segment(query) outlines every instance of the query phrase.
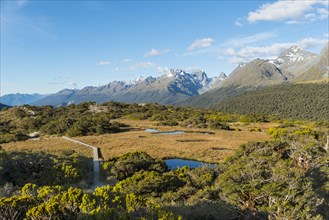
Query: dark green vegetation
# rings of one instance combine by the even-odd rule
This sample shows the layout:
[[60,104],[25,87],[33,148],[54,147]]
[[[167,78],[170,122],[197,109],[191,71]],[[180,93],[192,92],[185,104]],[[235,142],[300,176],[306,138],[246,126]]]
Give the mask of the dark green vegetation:
[[0,110],[5,109],[6,107],[6,109],[10,107],[10,106],[0,103]]
[[278,118],[290,118],[308,120],[328,120],[329,112],[329,83],[315,83],[293,84],[286,83],[284,84],[254,89],[251,91],[247,88],[242,88],[236,89],[232,87],[228,88],[222,88],[213,92],[205,94],[201,96],[185,102],[185,105],[217,109],[224,112],[240,114],[261,114],[274,115]]
[[7,195],[12,190],[19,189],[29,182],[40,186],[45,185],[73,185],[82,187],[86,187],[91,183],[93,175],[92,172],[92,159],[77,154],[72,151],[64,152],[61,156],[48,154],[25,152],[7,152],[3,150],[0,150],[0,185],[2,186],[7,185],[1,191],[2,196]]
[[[1,159],[0,175],[5,181],[0,182],[1,186],[0,211],[4,220],[16,215],[16,219],[83,219],[238,219],[320,219],[324,220],[329,218],[329,156],[324,147],[329,128],[328,123],[305,123],[294,121],[286,121],[278,127],[270,129],[268,133],[273,137],[272,141],[262,143],[256,142],[243,145],[238,149],[234,155],[215,168],[204,167],[193,169],[185,167],[175,170],[168,170],[163,161],[157,160],[142,152],[133,152],[104,162],[102,166],[102,174],[105,180],[112,184],[97,188],[93,193],[85,191],[83,186],[76,183],[83,174],[88,173],[88,169],[81,168],[82,158],[75,155],[70,156],[56,157],[48,155],[44,156],[26,153],[13,152],[9,153],[1,151]],[[19,163],[30,164],[42,164],[46,157],[52,161],[59,161],[57,165],[31,166],[29,173],[35,173],[36,178],[26,176],[25,171]],[[54,182],[49,184],[43,175],[43,171],[41,167],[50,168],[49,175],[54,177]],[[64,169],[58,164],[64,164],[70,168]],[[13,182],[17,183],[15,187],[10,186]],[[16,180],[8,180],[8,175]],[[13,163],[18,167],[13,169]]]
[[0,143],[4,143],[12,141],[24,140],[28,139],[29,133],[38,131],[44,134],[51,134],[61,135],[65,134],[71,136],[78,136],[109,133],[114,132],[119,132],[121,127],[126,126],[115,122],[114,123],[110,122],[111,116],[110,114],[102,113],[94,113],[89,109],[90,103],[85,103],[77,106],[73,105],[65,108],[54,108],[49,106],[41,107],[37,107],[25,105],[21,107],[16,107],[6,110],[0,112],[1,117],[0,122],[1,127],[0,134]]
[[317,84],[307,83],[305,84],[285,84],[258,89],[255,91],[247,92],[241,95],[232,98],[223,102],[213,105],[214,108],[227,112],[241,114],[248,114],[252,113],[257,114],[266,114],[270,115],[273,114],[279,117],[313,120],[329,120],[329,84]]
[[201,95],[196,97],[190,98],[179,103],[179,105],[186,106],[201,108],[213,108],[213,105],[220,103],[223,101],[242,94],[250,90],[254,90],[251,86],[250,88],[246,87],[231,86],[229,87],[225,87],[210,91]]
[[127,104],[112,102],[97,105],[94,103],[86,103],[64,107],[54,108],[50,106],[39,107],[24,105],[25,106],[11,108],[0,112],[0,123],[1,127],[0,134],[0,143],[6,143],[11,141],[26,140],[29,134],[37,131],[42,134],[55,135],[79,136],[117,132],[120,132],[126,125],[111,121],[113,119],[124,117],[137,120],[142,120],[147,119],[155,121],[160,125],[165,125],[169,126],[180,125],[184,127],[209,128],[214,129],[225,129],[229,130],[231,128],[225,123],[230,122],[238,121],[241,116],[234,114],[226,114],[213,110],[200,110],[189,108],[164,106],[156,104],[147,104],[143,105],[133,104]]

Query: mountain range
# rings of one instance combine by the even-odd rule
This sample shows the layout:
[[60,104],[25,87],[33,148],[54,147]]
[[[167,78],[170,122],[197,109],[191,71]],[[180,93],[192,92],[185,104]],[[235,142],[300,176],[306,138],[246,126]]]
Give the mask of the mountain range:
[[204,71],[194,71],[190,72],[178,69],[172,69],[160,77],[139,77],[132,81],[114,81],[102,86],[95,87],[89,86],[79,90],[75,89],[65,89],[53,94],[47,95],[34,94],[30,95],[22,94],[14,94],[6,95],[1,97],[1,103],[12,106],[25,104],[61,106],[71,104],[76,104],[87,101],[94,101],[98,103],[110,101],[133,103],[155,102],[163,104],[186,105],[198,107],[207,107],[218,106],[218,103],[240,94],[260,88],[289,82],[295,83],[328,78],[328,43],[319,55],[305,50],[297,46],[293,46],[287,50],[282,52],[276,59],[256,59],[250,62],[239,64],[227,77],[225,73],[220,73],[217,77],[209,78]]
[[[225,80],[221,82],[217,89],[209,91],[206,93],[199,96],[187,99],[178,104],[180,105],[207,108],[214,108],[219,109],[220,103],[227,100],[226,105],[228,105],[230,100],[247,92],[257,90],[260,95],[262,92],[262,88],[289,83],[297,83],[317,80],[318,82],[322,82],[329,77],[328,71],[329,67],[328,62],[328,43],[319,55],[306,51],[299,47],[293,46],[280,54],[280,56],[272,60],[256,59],[248,63],[241,63]],[[276,90],[272,89],[270,90],[273,92]],[[284,91],[287,91],[286,86]],[[295,87],[291,87],[293,90]]]
[[210,78],[207,75],[204,71],[187,72],[182,70],[176,69],[178,70],[171,69],[165,74],[159,77],[154,77],[150,76],[145,78],[139,77],[132,81],[127,82],[121,81],[114,81],[104,86],[94,87],[90,86],[79,90],[65,89],[35,102],[32,104],[39,105],[51,105],[56,106],[60,105],[75,104],[87,101],[94,101],[98,103],[109,101],[114,101],[132,103],[157,102],[164,104],[175,104],[190,97],[198,96],[207,91],[216,87],[220,82],[226,78],[226,75],[222,73],[218,77]]
[[0,103],[11,106],[15,106],[27,104],[32,104],[32,103],[37,101],[46,97],[48,95],[37,94],[39,93],[29,94],[23,94],[17,93],[15,94],[11,94],[5,95],[0,97]]

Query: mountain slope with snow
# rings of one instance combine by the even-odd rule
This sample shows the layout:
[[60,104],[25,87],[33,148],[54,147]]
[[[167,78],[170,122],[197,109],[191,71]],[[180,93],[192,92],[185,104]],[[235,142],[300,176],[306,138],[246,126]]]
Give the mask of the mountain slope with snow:
[[243,87],[253,87],[266,86],[270,85],[279,84],[289,80],[289,76],[284,74],[280,69],[273,64],[268,62],[268,60],[257,59],[243,65],[239,65],[220,85],[220,87],[228,87],[232,86]]
[[[221,103],[230,103],[230,100],[235,100],[235,102],[241,102],[242,99],[235,98],[241,96],[247,92],[251,92],[256,90],[260,92],[271,86],[274,88],[282,88],[274,86],[283,84],[285,91],[289,91],[289,86],[293,87],[293,84],[286,84],[292,82],[308,81],[313,80],[328,79],[329,75],[329,67],[328,62],[329,54],[327,45],[319,55],[306,51],[299,47],[294,46],[285,51],[276,59],[272,60],[256,59],[248,63],[241,63],[225,80],[220,83],[216,89],[208,91],[200,96],[190,98],[178,103],[180,105],[196,107],[207,107],[220,109]],[[252,97],[257,99],[255,92]],[[250,96],[242,96],[246,98]],[[272,100],[265,100],[270,102]]]
[[45,98],[32,103],[38,105],[52,105],[54,106],[72,104],[89,101],[101,102],[114,101],[133,103],[155,102],[163,104],[177,104],[181,103],[190,104],[193,106],[200,106],[200,103],[205,103],[201,106],[207,106],[215,102],[219,102],[245,92],[254,90],[258,88],[281,84],[287,82],[314,80],[319,79],[328,78],[328,47],[319,55],[307,51],[297,46],[293,46],[283,52],[275,60],[256,59],[247,63],[241,63],[232,73],[227,76],[222,72],[216,77],[211,78],[203,71],[198,70],[194,71],[186,71],[179,69],[172,69],[163,75],[158,77],[139,77],[131,81],[114,81],[102,86],[95,87],[91,86],[86,87],[80,90],[72,90],[66,89],[54,94],[50,95]]
[[315,60],[314,64],[308,68],[298,77],[294,80],[298,82],[304,81],[303,82],[307,81],[316,80],[328,79],[329,77],[329,43],[327,43],[326,47],[322,50],[320,54]]
[[274,60],[272,60],[269,62],[275,65],[283,72],[288,75],[290,74],[293,77],[297,77],[301,75],[304,71],[313,65],[316,61],[318,57],[318,54],[317,54],[307,51],[300,47],[296,46],[292,46],[292,47],[281,53],[279,57]]
[[95,87],[86,87],[80,90],[64,90],[36,102],[33,104],[40,105],[54,105],[52,106],[65,105],[68,103],[72,103],[76,104],[81,102],[90,101],[101,102],[112,101],[116,101],[132,103],[152,102],[156,102],[164,104],[174,104],[190,97],[198,96],[211,88],[213,84],[217,83],[225,78],[225,73],[215,78],[209,78],[204,71],[199,71],[188,72],[178,69],[171,69],[165,74],[157,78],[150,76],[145,78],[143,77],[139,77],[132,81],[127,82],[121,81],[115,81],[103,86]]

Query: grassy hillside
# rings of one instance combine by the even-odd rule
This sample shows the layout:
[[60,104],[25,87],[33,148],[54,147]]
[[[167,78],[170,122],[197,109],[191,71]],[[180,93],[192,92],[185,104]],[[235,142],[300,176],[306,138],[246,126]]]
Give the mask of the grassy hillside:
[[237,67],[221,84],[221,87],[230,87],[234,86],[245,87],[259,87],[273,85],[282,83],[286,82],[290,79],[289,75],[285,74],[277,67],[271,63],[267,60],[260,59],[256,59],[242,66]]
[[260,88],[254,91],[250,91],[221,102],[213,103],[209,106],[225,112],[243,114],[256,114],[260,113],[265,114],[274,114],[280,117],[289,118],[315,120],[328,120],[329,114],[329,83],[308,83],[306,84],[285,84],[267,87],[265,88]]

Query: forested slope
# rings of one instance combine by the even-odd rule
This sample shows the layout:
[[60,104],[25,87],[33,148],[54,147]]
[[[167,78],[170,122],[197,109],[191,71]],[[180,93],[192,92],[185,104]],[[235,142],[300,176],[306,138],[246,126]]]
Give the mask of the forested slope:
[[212,107],[225,112],[243,114],[274,114],[280,117],[289,118],[315,120],[328,120],[329,114],[329,83],[324,83],[320,84],[314,83],[306,83],[304,84],[285,84],[267,87],[265,88],[260,88],[254,91],[250,91],[219,103],[214,103],[210,106]]
[[199,96],[193,97],[178,103],[177,105],[201,108],[208,108],[213,107],[213,105],[236,96],[244,93],[247,91],[253,90],[255,88],[244,87],[232,86],[230,87],[225,87],[210,91]]
[[329,110],[329,82],[323,83],[303,83],[297,84],[287,83],[265,87],[255,88],[249,88],[245,87],[241,88],[235,87],[222,88],[185,101],[179,104],[183,105],[202,108],[210,108],[222,111],[223,112],[241,114],[264,114],[271,115],[273,114],[280,118],[291,118],[307,120],[328,120]]

